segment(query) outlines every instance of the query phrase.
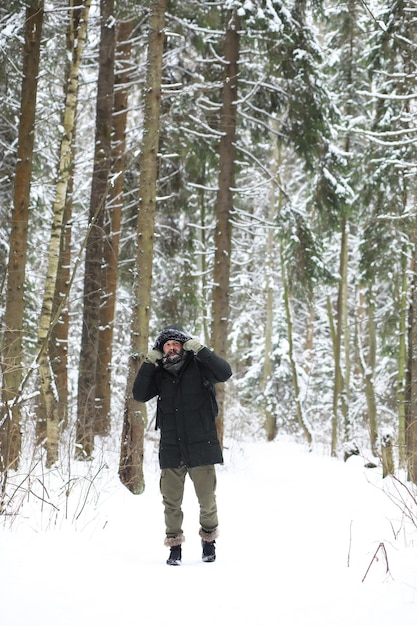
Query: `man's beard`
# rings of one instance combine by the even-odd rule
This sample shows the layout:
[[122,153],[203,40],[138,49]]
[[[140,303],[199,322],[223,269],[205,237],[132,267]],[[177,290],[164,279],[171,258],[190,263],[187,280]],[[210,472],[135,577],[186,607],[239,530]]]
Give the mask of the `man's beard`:
[[175,363],[181,360],[183,354],[183,350],[182,349],[178,350],[172,350],[163,357],[164,362]]
[[169,353],[165,354],[162,360],[162,366],[174,376],[178,376],[184,365],[185,361],[185,353],[181,348],[180,350],[170,351]]

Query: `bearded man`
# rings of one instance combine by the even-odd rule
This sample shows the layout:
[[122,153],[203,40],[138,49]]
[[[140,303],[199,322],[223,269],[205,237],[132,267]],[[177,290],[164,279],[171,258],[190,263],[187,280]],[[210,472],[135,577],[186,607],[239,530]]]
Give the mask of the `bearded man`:
[[223,462],[222,450],[218,439],[215,420],[218,412],[215,396],[215,384],[229,379],[232,373],[229,363],[176,326],[171,326],[164,329],[157,337],[138,372],[133,387],[133,397],[140,402],[146,402],[157,395],[157,411],[156,426],[160,431],[159,461],[161,470],[160,485],[164,508],[166,534],[164,543],[171,550],[166,564],[180,566],[182,557],[182,544],[185,540],[182,527],[183,518],[182,505],[185,480],[187,473],[192,480],[200,508],[199,520],[200,524],[199,534],[202,542],[202,558],[204,562],[213,562],[216,557],[215,541],[218,535],[218,521],[216,497],[216,479],[215,464]]

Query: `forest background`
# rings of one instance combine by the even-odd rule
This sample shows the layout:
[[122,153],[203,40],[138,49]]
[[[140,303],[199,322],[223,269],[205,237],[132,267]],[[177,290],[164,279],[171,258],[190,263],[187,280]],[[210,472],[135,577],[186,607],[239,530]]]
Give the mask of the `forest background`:
[[71,457],[88,465],[95,455],[120,448],[120,479],[134,494],[144,490],[142,463],[147,441],[154,445],[154,412],[131,400],[132,380],[155,336],[165,325],[178,324],[231,361],[234,377],[218,391],[220,438],[262,438],[271,442],[280,431],[325,449],[334,457],[362,452],[387,475],[402,471],[417,484],[417,340],[415,179],[416,175],[416,1],[231,1],[209,2],[163,0],[135,3],[126,0],[10,1],[0,8],[0,146],[1,386],[0,443],[2,512],[13,511],[17,492],[31,491],[40,468],[61,468]]

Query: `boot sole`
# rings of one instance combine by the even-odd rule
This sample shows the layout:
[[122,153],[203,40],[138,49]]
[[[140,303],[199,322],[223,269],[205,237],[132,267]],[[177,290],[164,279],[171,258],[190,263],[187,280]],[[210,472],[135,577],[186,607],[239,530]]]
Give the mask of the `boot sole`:
[[202,558],[203,562],[214,562],[216,560],[216,556],[214,555],[211,555],[207,556],[203,556]]

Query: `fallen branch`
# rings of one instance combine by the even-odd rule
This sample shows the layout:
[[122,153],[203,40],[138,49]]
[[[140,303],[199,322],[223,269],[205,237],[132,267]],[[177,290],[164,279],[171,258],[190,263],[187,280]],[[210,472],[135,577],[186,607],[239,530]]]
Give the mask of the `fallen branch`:
[[372,565],[375,561],[378,562],[378,552],[381,551],[386,565],[386,574],[390,572],[389,567],[387,553],[385,546],[383,542],[381,542],[375,552],[372,558],[364,576],[362,580],[362,582],[364,582],[369,572]]

